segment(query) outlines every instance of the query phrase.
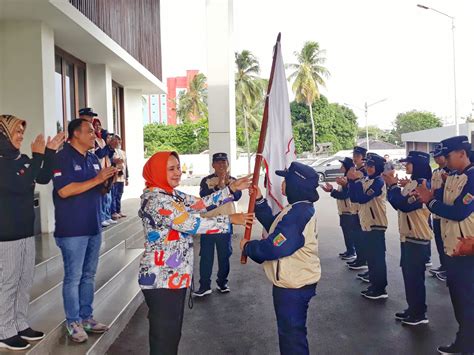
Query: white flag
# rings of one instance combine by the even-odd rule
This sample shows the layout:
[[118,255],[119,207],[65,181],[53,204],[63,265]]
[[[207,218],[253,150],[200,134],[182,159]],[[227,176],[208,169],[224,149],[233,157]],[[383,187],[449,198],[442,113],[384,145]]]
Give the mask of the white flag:
[[269,95],[268,114],[268,125],[266,135],[264,150],[262,154],[266,171],[267,193],[267,200],[272,209],[275,214],[281,211],[287,203],[286,197],[281,193],[281,186],[283,178],[275,174],[275,170],[285,170],[296,158],[296,154],[291,121],[291,117],[286,75],[281,50],[281,44],[277,41],[276,50],[277,52],[273,80],[271,90]]

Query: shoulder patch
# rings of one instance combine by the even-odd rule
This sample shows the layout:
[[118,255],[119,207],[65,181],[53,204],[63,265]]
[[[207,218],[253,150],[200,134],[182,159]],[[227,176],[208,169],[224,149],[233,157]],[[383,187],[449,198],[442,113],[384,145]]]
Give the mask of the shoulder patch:
[[462,202],[463,200],[463,204],[467,205],[469,204],[473,201],[474,197],[472,194],[468,193],[463,197]]
[[283,234],[279,233],[278,235],[273,238],[273,245],[277,247],[281,246],[287,240],[284,236]]

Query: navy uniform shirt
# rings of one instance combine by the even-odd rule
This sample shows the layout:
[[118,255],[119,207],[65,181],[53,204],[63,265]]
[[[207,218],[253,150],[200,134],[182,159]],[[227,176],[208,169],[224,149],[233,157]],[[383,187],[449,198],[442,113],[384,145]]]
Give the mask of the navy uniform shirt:
[[101,192],[102,184],[78,195],[62,198],[58,195],[58,191],[71,183],[78,183],[86,181],[96,177],[101,168],[99,160],[95,154],[88,152],[84,155],[79,152],[69,144],[66,143],[61,151],[56,154],[53,172],[53,200],[55,207],[55,214],[56,226],[54,236],[59,237],[90,236],[101,233],[100,214]]

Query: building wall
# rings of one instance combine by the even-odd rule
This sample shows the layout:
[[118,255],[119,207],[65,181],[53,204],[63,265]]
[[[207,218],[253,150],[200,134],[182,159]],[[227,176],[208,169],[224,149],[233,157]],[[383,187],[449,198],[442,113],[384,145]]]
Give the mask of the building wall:
[[81,12],[143,65],[160,80],[162,79],[161,43],[160,20],[160,0],[69,0],[69,2]]
[[189,85],[193,78],[200,72],[197,70],[186,70],[186,77],[172,77],[167,79],[167,90],[168,94],[167,109],[167,121],[169,125],[177,125],[176,99],[178,96],[178,89],[189,89]]

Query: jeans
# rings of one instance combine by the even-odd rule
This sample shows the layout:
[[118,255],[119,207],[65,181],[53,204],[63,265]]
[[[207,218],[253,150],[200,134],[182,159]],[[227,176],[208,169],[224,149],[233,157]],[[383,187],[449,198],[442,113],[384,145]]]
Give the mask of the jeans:
[[456,336],[455,345],[463,352],[474,352],[474,256],[466,256],[452,257],[446,256],[447,284],[453,306],[455,317],[459,325],[459,329]]
[[427,310],[426,301],[425,276],[425,263],[428,253],[429,245],[429,241],[407,241],[401,243],[401,257],[400,264],[402,271],[404,281],[406,298],[408,305],[408,314],[415,317],[424,316]]
[[355,215],[351,215],[341,214],[340,217],[340,223],[343,234],[346,250],[347,255],[354,255],[356,252],[354,244],[354,234],[353,232],[354,228],[354,224],[358,222]]
[[364,237],[361,227],[359,218],[358,214],[354,219],[353,224],[351,227],[351,231],[357,256],[356,263],[367,264],[367,241]]
[[91,318],[93,313],[92,305],[94,300],[95,280],[99,257],[102,238],[101,234],[90,236],[64,237],[56,237],[55,240],[62,253],[64,267],[63,300],[67,323],[78,322]]
[[111,214],[120,213],[121,213],[121,201],[124,190],[124,182],[115,182],[112,188]]
[[375,291],[378,292],[384,291],[387,285],[387,273],[385,255],[386,251],[385,238],[385,230],[373,230],[371,231],[366,231],[362,233],[362,237],[366,239],[367,245],[367,259],[369,271],[369,279],[371,283],[370,288]]
[[178,353],[178,348],[181,336],[186,295],[186,288],[181,289],[156,289],[142,290],[147,305],[149,309],[148,315],[149,323],[149,335],[150,355],[174,355]]
[[441,228],[440,219],[433,218],[433,228],[436,245],[439,256],[440,263],[440,267],[444,270],[446,269],[446,263],[445,258],[446,260],[446,255],[444,249],[444,244],[441,233]]
[[309,350],[307,338],[307,330],[306,326],[307,314],[309,303],[312,297],[316,295],[316,283],[299,289],[289,289],[273,286],[273,301],[277,320],[279,340],[280,354],[285,355],[289,354],[296,355],[302,355],[309,354]]
[[214,234],[212,235],[202,235],[200,243],[200,288],[206,290],[211,288],[211,277],[214,259],[214,245],[217,250],[218,263],[217,284],[221,287],[225,286],[228,281],[228,277],[230,270],[230,256],[232,255],[231,234]]
[[113,193],[109,192],[108,193],[102,196],[101,203],[101,222],[107,221],[107,220],[111,219],[111,210],[112,198],[112,194]]

